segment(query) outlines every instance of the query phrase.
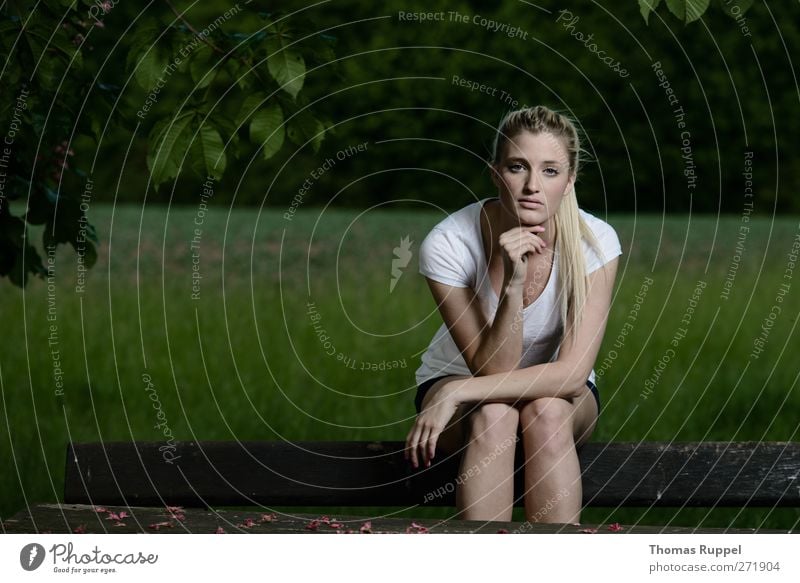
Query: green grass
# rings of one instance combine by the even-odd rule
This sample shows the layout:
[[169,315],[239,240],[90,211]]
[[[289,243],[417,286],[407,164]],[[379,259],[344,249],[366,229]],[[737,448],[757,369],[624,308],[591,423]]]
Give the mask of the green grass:
[[[63,486],[64,447],[67,441],[164,439],[141,375],[149,373],[169,428],[177,439],[232,440],[403,440],[413,418],[414,374],[421,354],[441,321],[425,284],[416,271],[418,245],[442,214],[405,209],[363,211],[302,209],[288,222],[281,209],[258,214],[254,209],[212,210],[204,219],[199,253],[202,276],[199,299],[193,300],[191,242],[196,208],[149,208],[96,206],[90,212],[102,241],[98,263],[89,273],[85,293],[75,294],[76,260],[73,252],[61,247],[56,258],[55,322],[48,321],[47,282],[35,279],[22,291],[1,280],[4,347],[0,354],[2,400],[0,462],[4,468],[0,515],[6,518],[27,504],[58,500]],[[796,330],[800,282],[784,278],[788,253],[799,228],[797,218],[753,219],[729,299],[720,297],[737,241],[740,218],[610,216],[624,248],[612,312],[596,369],[614,348],[617,354],[598,381],[604,408],[594,441],[617,440],[798,440]],[[582,521],[718,526],[792,528],[800,515],[797,510],[686,509],[682,510],[587,509]],[[699,279],[707,283],[686,332],[647,400],[641,396],[659,358],[668,350]],[[392,250],[405,235],[411,237],[414,256],[393,292],[389,293]],[[758,359],[750,355],[782,282],[792,284]],[[654,279],[621,349],[613,347],[646,277]],[[56,395],[48,334],[55,323],[64,382],[64,397]],[[314,332],[307,305],[313,302],[334,353],[331,357]],[[448,509],[408,509],[401,516],[448,516]],[[361,370],[362,363],[401,362],[406,365],[383,371]]]

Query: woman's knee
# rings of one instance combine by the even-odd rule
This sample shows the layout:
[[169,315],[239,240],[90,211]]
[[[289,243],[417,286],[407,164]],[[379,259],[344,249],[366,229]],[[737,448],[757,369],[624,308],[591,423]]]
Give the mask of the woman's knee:
[[520,408],[520,423],[524,439],[534,441],[538,447],[559,449],[572,444],[573,440],[572,416],[575,408],[569,401],[559,398],[541,398],[528,402]]
[[469,414],[469,426],[470,440],[476,442],[494,446],[511,435],[515,436],[520,419],[518,410],[512,406],[505,403],[486,403]]

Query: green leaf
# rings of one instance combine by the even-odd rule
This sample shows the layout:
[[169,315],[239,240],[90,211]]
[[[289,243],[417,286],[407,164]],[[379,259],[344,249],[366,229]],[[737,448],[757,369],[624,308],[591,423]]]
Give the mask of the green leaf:
[[135,72],[135,79],[140,86],[148,91],[154,88],[156,84],[164,74],[169,61],[168,57],[165,52],[156,45],[152,45],[147,47],[136,65]]
[[282,88],[294,98],[303,87],[306,68],[302,55],[297,51],[291,48],[285,48],[281,35],[270,39],[267,44],[268,55],[267,62],[269,72]]
[[218,131],[208,123],[204,123],[200,128],[197,138],[200,150],[200,154],[205,174],[212,177],[216,180],[220,179],[224,173],[226,165],[226,157],[224,149],[224,144]]
[[266,94],[260,93],[255,93],[246,97],[241,106],[235,121],[236,125],[241,127],[246,124],[247,120],[253,116],[267,100]]
[[666,0],[668,8],[672,13],[687,24],[700,18],[705,12],[710,4],[710,0]]
[[324,137],[325,131],[324,127],[320,121],[312,116],[306,109],[302,112],[295,116],[288,122],[287,135],[292,142],[301,146],[310,140],[314,152],[318,151]]
[[717,0],[723,12],[729,16],[735,19],[745,14],[745,12],[751,8],[755,0]]
[[156,134],[155,139],[151,139],[147,157],[147,162],[155,188],[167,179],[176,177],[180,169],[181,160],[185,151],[185,147],[188,137],[185,133],[190,122],[195,113],[187,112],[173,120],[166,120],[155,125],[151,135]]
[[250,136],[251,140],[263,146],[263,156],[265,160],[270,158],[280,150],[284,142],[285,130],[283,112],[279,104],[273,101],[259,109],[253,117],[250,126]]
[[212,49],[205,44],[194,52],[190,64],[190,72],[192,79],[196,84],[196,89],[201,89],[207,87],[216,77],[222,64],[217,64],[214,67],[214,53]]
[[641,14],[646,24],[649,24],[648,20],[651,12],[655,11],[659,4],[661,0],[638,0]]

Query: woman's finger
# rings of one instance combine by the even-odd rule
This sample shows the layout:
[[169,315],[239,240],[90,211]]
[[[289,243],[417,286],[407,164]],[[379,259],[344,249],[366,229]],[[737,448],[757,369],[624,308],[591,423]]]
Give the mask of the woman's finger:
[[408,453],[411,460],[413,466],[415,467],[418,465],[417,454],[417,448],[419,440],[420,429],[419,428],[418,423],[415,422],[408,445]]
[[418,443],[419,456],[421,463],[427,465],[426,445],[430,432],[427,428],[423,430]]
[[440,433],[441,432],[432,432],[428,439],[428,466],[435,455],[436,446]]

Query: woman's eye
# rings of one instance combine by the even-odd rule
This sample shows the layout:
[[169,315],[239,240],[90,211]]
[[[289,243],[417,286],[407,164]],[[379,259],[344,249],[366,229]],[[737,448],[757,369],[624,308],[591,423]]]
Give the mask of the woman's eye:
[[524,165],[517,163],[516,164],[512,164],[507,167],[513,172],[517,172],[520,171],[524,169]]
[[546,173],[550,176],[555,176],[559,174],[558,170],[554,168],[550,167],[549,167],[545,169],[545,173]]

